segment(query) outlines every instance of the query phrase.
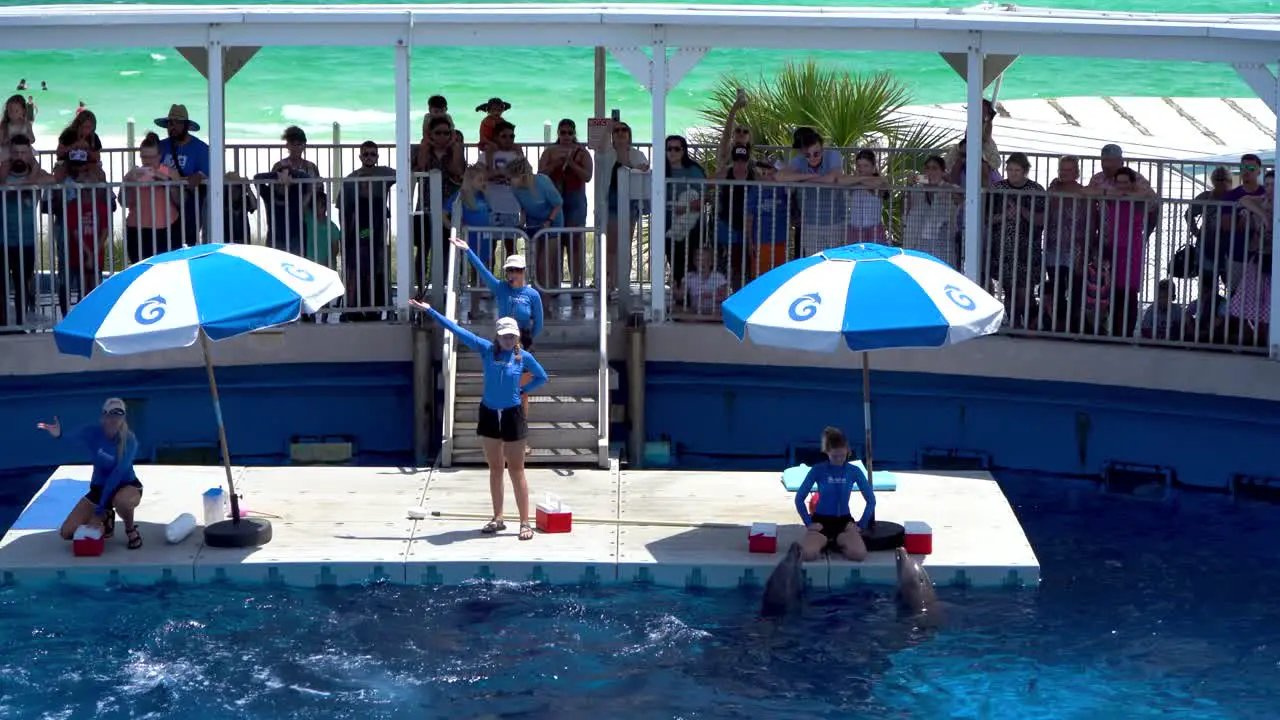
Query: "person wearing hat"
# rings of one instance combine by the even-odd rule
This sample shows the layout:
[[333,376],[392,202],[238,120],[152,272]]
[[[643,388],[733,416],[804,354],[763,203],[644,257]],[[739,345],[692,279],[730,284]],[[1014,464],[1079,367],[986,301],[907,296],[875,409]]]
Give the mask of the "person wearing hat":
[[456,324],[423,301],[410,299],[411,306],[424,312],[447,330],[455,334],[460,342],[480,355],[483,367],[483,391],[478,413],[477,433],[482,439],[485,458],[488,466],[493,517],[480,531],[486,535],[505,530],[504,513],[503,469],[505,465],[512,483],[520,519],[519,540],[530,540],[534,537],[529,518],[529,492],[524,470],[524,459],[528,428],[522,402],[527,395],[547,382],[548,376],[530,352],[522,350],[519,339],[521,334],[516,319],[502,316],[496,323],[494,340],[483,339]]
[[[990,100],[982,99],[982,159],[994,169],[1003,167],[999,149],[993,138],[993,122],[997,114],[995,107]],[[952,168],[960,167],[965,161],[965,155],[966,150],[961,144],[957,143],[948,152],[944,159],[947,167]]]
[[497,124],[503,120],[503,113],[512,108],[511,104],[498,97],[494,97],[476,107],[476,112],[485,112],[486,114],[479,127],[479,145],[482,152],[495,141],[495,137]]
[[92,459],[93,469],[88,492],[78,501],[62,524],[60,530],[61,537],[70,541],[78,528],[85,525],[101,528],[107,538],[112,536],[116,513],[123,520],[129,549],[139,549],[143,542],[135,523],[135,512],[141,501],[143,487],[136,475],[133,464],[138,450],[138,441],[127,425],[125,401],[111,397],[103,405],[100,423],[82,428],[69,436],[65,436],[58,417],[51,423],[38,423],[37,428],[45,431],[54,439],[67,438],[87,450]]
[[183,243],[190,245],[198,244],[198,233],[205,224],[208,210],[205,188],[201,187],[211,172],[210,147],[191,133],[200,129],[199,124],[191,120],[187,108],[182,104],[173,104],[166,116],[155,119],[155,124],[167,131],[167,137],[161,140],[159,147],[161,162],[176,171],[177,175],[187,180],[190,188],[182,192],[180,228]]

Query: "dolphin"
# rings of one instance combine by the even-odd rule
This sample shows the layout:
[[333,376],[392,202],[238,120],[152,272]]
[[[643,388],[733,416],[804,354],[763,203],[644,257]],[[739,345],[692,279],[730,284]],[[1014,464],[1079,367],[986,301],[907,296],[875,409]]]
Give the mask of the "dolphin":
[[768,617],[783,615],[798,604],[803,584],[801,546],[799,542],[792,542],[785,556],[770,575],[765,586],[761,609],[761,615]]
[[925,569],[910,556],[903,547],[898,547],[895,551],[897,578],[897,597],[901,607],[911,615],[936,616],[940,615],[940,606],[933,582]]

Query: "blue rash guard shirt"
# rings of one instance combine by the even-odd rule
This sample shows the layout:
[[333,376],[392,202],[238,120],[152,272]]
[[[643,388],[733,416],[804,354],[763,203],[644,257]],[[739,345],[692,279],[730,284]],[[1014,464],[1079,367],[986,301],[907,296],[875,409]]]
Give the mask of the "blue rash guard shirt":
[[[482,404],[492,410],[503,410],[519,406],[523,395],[531,392],[547,382],[548,376],[531,352],[522,350],[517,360],[512,351],[499,351],[495,354],[494,343],[478,336],[448,319],[433,308],[427,309],[434,319],[457,336],[459,341],[479,354],[483,363],[483,385]],[[521,377],[526,370],[532,377],[528,384],[521,386]]]
[[133,465],[138,449],[138,444],[135,436],[130,432],[126,442],[123,456],[118,458],[118,440],[108,438],[100,425],[91,425],[83,428],[70,437],[72,441],[82,445],[92,453],[93,470],[91,480],[91,487],[101,487],[101,498],[96,509],[100,513],[104,514],[116,491],[125,483],[137,480]]
[[493,292],[497,303],[499,317],[511,317],[516,320],[518,327],[529,332],[531,337],[536,338],[541,332],[543,325],[543,305],[540,295],[536,289],[527,285],[520,288],[515,288],[507,282],[498,280],[474,250],[468,247],[467,254],[469,260],[476,269],[485,285]]
[[819,498],[815,511],[815,515],[842,516],[851,516],[849,502],[855,485],[861,492],[867,505],[857,524],[864,530],[874,513],[875,499],[871,483],[862,470],[851,463],[846,463],[841,467],[835,467],[828,461],[813,466],[795,496],[796,508],[805,526],[810,525],[812,521],[806,506],[806,501],[810,492],[816,488]]

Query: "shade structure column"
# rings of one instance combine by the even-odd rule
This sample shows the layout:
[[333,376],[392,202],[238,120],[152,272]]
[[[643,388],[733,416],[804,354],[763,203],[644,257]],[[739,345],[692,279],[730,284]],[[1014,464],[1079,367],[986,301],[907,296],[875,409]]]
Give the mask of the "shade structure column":
[[[1269,348],[1269,358],[1274,361],[1280,361],[1280,339],[1274,326],[1280,316],[1280,292],[1276,292],[1275,288],[1271,286],[1267,343]],[[1267,282],[1274,286],[1274,279],[1280,276],[1280,203],[1273,202],[1273,212],[1272,221],[1273,225],[1271,263],[1271,278]],[[1276,113],[1276,145],[1273,165],[1280,162],[1280,113]],[[1274,85],[1274,91],[1273,98],[1280,98],[1280,73],[1273,79]]]
[[210,36],[207,46],[207,73],[210,162],[210,177],[206,180],[208,188],[206,209],[202,214],[206,223],[205,232],[205,242],[225,242],[224,196],[225,190],[225,157],[226,153],[224,55],[223,43],[216,35],[216,29],[211,29]]
[[[652,50],[652,61],[650,65],[650,77],[652,117],[651,202],[649,233],[651,299],[652,320],[661,323],[665,318],[666,307],[665,276],[666,252],[665,242],[666,224],[666,200],[665,119],[667,88],[667,60],[664,28],[657,25]],[[620,278],[620,287],[628,278]]]
[[399,40],[395,47],[395,101],[396,123],[395,138],[396,152],[396,254],[397,258],[396,275],[396,306],[398,315],[403,322],[408,320],[410,309],[408,304],[413,295],[414,269],[415,264],[413,236],[413,214],[412,210],[414,183],[410,137],[411,121],[410,46],[407,37]]
[[981,273],[982,262],[981,251],[981,177],[983,150],[982,103],[983,77],[983,62],[980,33],[971,33],[967,57],[967,108],[966,133],[964,213],[964,274],[976,283],[982,284]]

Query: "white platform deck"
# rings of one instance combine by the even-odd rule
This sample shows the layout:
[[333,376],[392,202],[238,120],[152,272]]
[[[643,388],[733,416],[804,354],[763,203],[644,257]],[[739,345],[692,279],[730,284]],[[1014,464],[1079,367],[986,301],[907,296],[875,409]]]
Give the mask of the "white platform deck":
[[[508,530],[494,537],[477,532],[481,521],[446,517],[410,520],[406,510],[420,505],[447,514],[490,513],[485,469],[422,470],[391,468],[234,468],[238,488],[250,512],[274,516],[274,541],[259,549],[239,551],[204,547],[199,530],[180,545],[166,545],[162,526],[184,511],[201,515],[201,493],[223,480],[221,468],[144,466],[137,470],[146,490],[138,521],[146,543],[138,551],[127,551],[121,525],[101,558],[76,558],[56,529],[87,483],[87,466],[60,467],[0,542],[0,579],[4,584],[208,582],[222,580],[313,587],[380,580],[412,584],[454,584],[473,579],[536,580],[562,584],[647,582],[665,586],[723,588],[762,583],[780,556],[747,553],[747,527],[753,522],[778,522],[780,549],[802,533],[790,493],[783,490],[777,473],[562,470],[529,470],[533,497],[555,492],[573,506],[574,526],[570,534],[537,534],[531,542],[519,542],[514,502],[507,489]],[[1039,580],[1039,563],[1008,502],[988,473],[912,473],[900,473],[897,491],[879,493],[877,518],[892,521],[925,520],[933,525],[935,553],[922,559],[936,583],[978,586],[1035,586]],[[820,589],[893,581],[893,559],[890,553],[877,553],[862,564],[829,558],[807,565],[808,582]],[[741,524],[737,529],[698,528],[697,523]],[[653,520],[690,523],[688,527],[654,526]]]

